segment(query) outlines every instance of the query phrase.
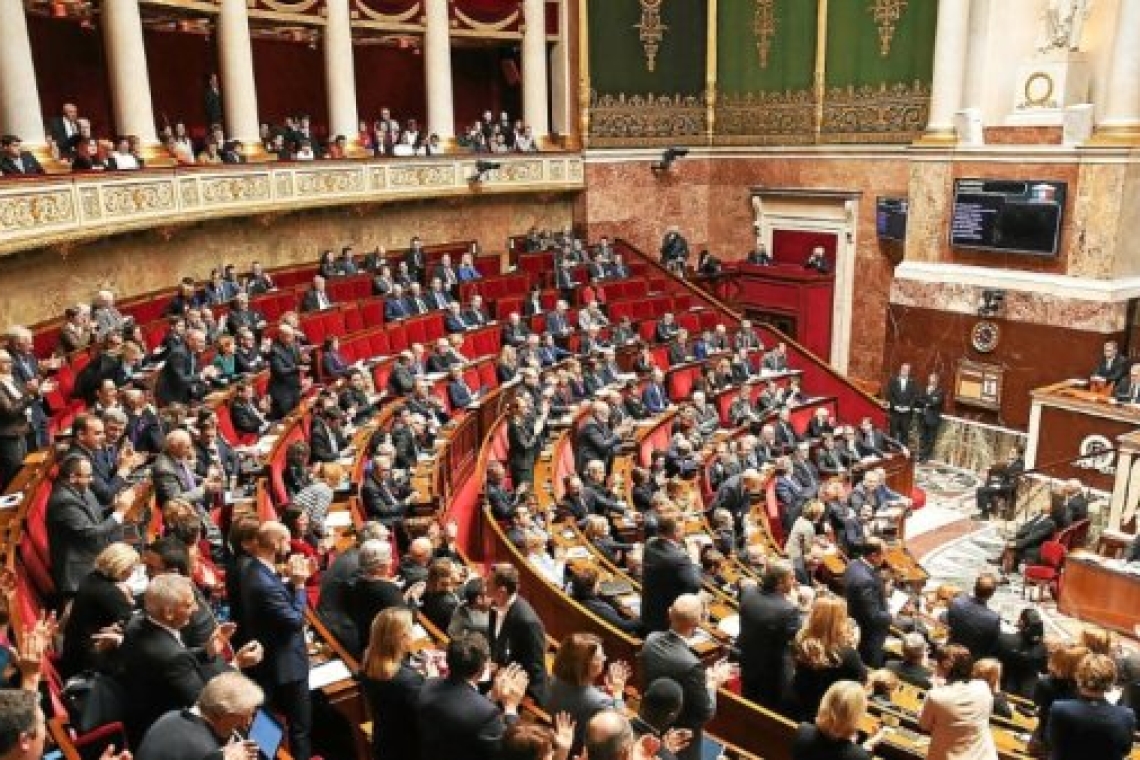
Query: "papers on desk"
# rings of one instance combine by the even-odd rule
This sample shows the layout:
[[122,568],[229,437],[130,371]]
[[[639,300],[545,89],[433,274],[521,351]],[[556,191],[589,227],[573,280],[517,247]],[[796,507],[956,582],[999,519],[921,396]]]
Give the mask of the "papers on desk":
[[566,560],[582,560],[590,558],[591,554],[588,548],[580,546],[576,546],[570,547],[566,550]]
[[425,628],[418,623],[413,623],[413,641],[430,641],[430,637]]
[[739,636],[740,630],[740,622],[739,615],[734,614],[721,619],[717,624],[717,629],[734,640]]
[[346,528],[352,526],[352,516],[350,510],[337,510],[328,513],[325,520],[325,526],[328,528]]
[[318,690],[330,685],[352,678],[352,674],[342,660],[338,658],[322,664],[309,670],[309,691]]
[[690,638],[686,639],[686,643],[689,648],[694,649],[708,643],[713,641],[712,637],[703,629],[698,628]]
[[889,609],[892,616],[897,616],[901,610],[910,600],[910,596],[901,590],[894,590],[888,602]]
[[17,492],[0,497],[0,510],[12,509],[18,507],[23,502],[23,493]]

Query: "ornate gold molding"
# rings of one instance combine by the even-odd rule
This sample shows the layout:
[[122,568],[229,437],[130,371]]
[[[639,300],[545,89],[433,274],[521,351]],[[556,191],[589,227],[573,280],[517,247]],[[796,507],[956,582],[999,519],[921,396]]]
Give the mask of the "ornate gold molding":
[[716,115],[717,132],[714,140],[714,144],[731,145],[751,144],[768,145],[797,145],[815,143],[813,124],[816,105],[811,90],[805,90],[735,94],[720,93],[717,100]]
[[703,141],[705,137],[707,113],[705,98],[701,95],[676,94],[672,95],[637,94],[628,96],[623,93],[616,95],[592,93],[590,111],[590,145],[597,147],[655,146],[681,142]]
[[778,31],[778,18],[775,11],[775,0],[755,0],[755,6],[753,22],[753,31],[756,38],[756,44],[760,67],[765,70],[768,65],[768,60],[771,50],[772,42]]
[[898,22],[907,9],[908,0],[871,0],[867,8],[878,28],[880,43],[880,55],[884,57],[889,55]]
[[916,81],[909,85],[903,84],[834,88],[827,90],[824,99],[820,143],[910,143],[920,136],[928,120],[930,85]]
[[665,0],[639,0],[641,8],[641,14],[640,21],[633,27],[639,30],[639,38],[645,53],[647,70],[651,72],[655,71],[656,65],[656,60],[660,45],[668,28],[661,20],[661,9]]
[[[228,216],[244,216],[326,205],[373,203],[413,198],[464,197],[474,193],[467,179],[476,173],[474,157],[467,154],[403,162],[398,160],[242,165],[217,170],[177,169],[45,179],[42,183],[0,184],[0,254],[68,242]],[[495,156],[501,167],[478,187],[479,194],[502,192],[568,192],[582,189],[584,173],[580,153],[547,153],[523,156]]]

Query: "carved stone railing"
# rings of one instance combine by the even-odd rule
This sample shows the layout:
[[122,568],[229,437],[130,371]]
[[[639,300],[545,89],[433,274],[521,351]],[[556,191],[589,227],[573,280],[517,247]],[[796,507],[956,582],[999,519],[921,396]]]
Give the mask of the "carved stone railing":
[[[312,207],[502,193],[575,191],[584,188],[582,157],[575,153],[545,153],[537,154],[418,158],[379,160],[268,163],[74,175],[0,181],[0,254],[64,242],[222,217],[268,213]],[[501,164],[501,168],[486,174],[481,182],[473,181],[478,157]]]

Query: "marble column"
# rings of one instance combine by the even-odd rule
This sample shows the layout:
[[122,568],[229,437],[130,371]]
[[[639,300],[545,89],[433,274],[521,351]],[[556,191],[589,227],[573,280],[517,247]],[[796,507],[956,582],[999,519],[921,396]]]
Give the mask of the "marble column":
[[1103,113],[1092,137],[1092,144],[1121,145],[1140,145],[1140,0],[1120,0],[1103,103]]
[[957,142],[954,119],[957,112],[961,109],[969,38],[970,0],[939,0],[933,69],[933,78],[928,123],[925,133],[919,140],[919,144],[951,145]]
[[133,135],[139,138],[148,165],[174,163],[158,145],[139,4],[137,0],[103,0],[101,21],[116,133],[122,135]]
[[426,21],[424,39],[424,59],[426,86],[428,132],[437,134],[444,143],[451,143],[455,136],[455,127],[450,42],[448,0],[424,0]]
[[990,45],[991,31],[991,0],[972,0],[970,11],[968,31],[969,39],[968,44],[969,52],[966,59],[962,92],[962,108],[982,109],[987,88],[992,86],[993,78],[989,69],[989,61],[986,53]]
[[253,60],[246,0],[220,0],[220,4],[217,34],[221,87],[227,136],[242,142],[248,158],[265,156],[265,152],[261,146],[260,127]]
[[23,2],[19,0],[0,0],[0,28],[5,29],[5,41],[0,47],[0,133],[18,135],[24,143],[24,148],[37,154],[41,160],[47,156],[43,113],[38,91]]
[[359,129],[349,0],[326,0],[327,11],[324,44],[326,83],[330,124],[330,139],[341,134],[347,138],[350,154],[360,154],[359,143]]
[[548,142],[549,130],[548,67],[546,41],[545,0],[523,0],[524,28],[522,43],[522,78],[523,120],[531,129],[535,140],[542,147]]

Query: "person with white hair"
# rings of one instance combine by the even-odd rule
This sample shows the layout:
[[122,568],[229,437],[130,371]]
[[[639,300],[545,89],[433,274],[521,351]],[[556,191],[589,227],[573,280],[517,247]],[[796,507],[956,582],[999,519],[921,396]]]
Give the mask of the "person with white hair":
[[308,358],[303,356],[297,342],[296,332],[290,325],[282,324],[278,328],[278,334],[269,351],[269,361],[270,371],[268,391],[272,404],[272,414],[275,419],[287,416],[299,405],[303,385],[302,374],[308,366]]
[[96,339],[101,340],[105,338],[108,333],[121,330],[126,320],[115,306],[115,297],[112,291],[104,289],[97,292],[93,299],[91,318]]
[[256,711],[264,703],[264,692],[256,683],[240,673],[226,672],[213,677],[202,689],[194,708],[170,711],[161,717],[146,733],[134,756],[135,760],[199,760],[203,758],[220,756],[221,760],[256,760],[258,753],[257,745],[252,741],[240,739],[248,731]]
[[[146,730],[160,717],[171,711],[187,708],[196,703],[208,680],[229,669],[221,655],[227,648],[236,627],[233,623],[220,625],[202,650],[191,650],[183,643],[179,631],[186,626],[198,608],[192,581],[187,577],[176,574],[162,574],[151,579],[144,596],[144,614],[136,617],[126,626],[119,652],[123,683],[130,685],[130,696],[125,723],[132,745],[137,746]],[[263,651],[259,642],[250,641],[235,654],[234,663],[239,668],[251,667],[261,662]]]

